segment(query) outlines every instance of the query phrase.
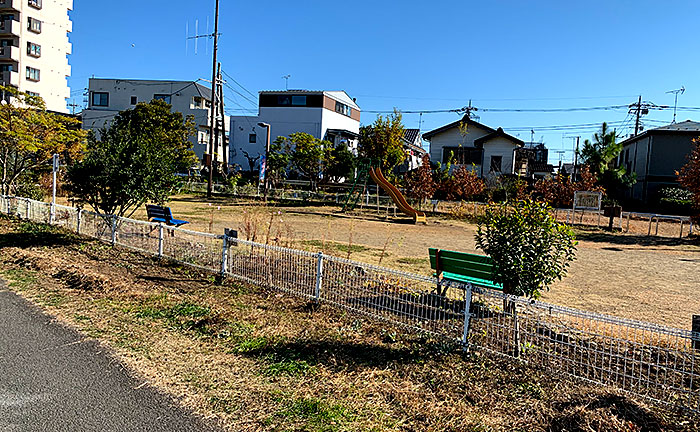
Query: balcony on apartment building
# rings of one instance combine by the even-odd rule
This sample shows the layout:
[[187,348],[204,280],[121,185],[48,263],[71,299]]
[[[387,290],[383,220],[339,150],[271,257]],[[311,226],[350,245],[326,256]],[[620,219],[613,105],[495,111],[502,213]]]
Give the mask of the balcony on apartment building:
[[9,10],[19,11],[19,2],[22,0],[0,0],[0,11],[4,11]]
[[15,46],[2,46],[0,49],[0,60],[5,61],[10,61],[19,62],[20,58],[20,48]]
[[19,87],[19,83],[20,79],[19,73],[15,71],[4,71],[0,73],[0,84],[12,86]]
[[10,19],[0,20],[0,35],[12,35],[19,36],[21,28],[20,27],[20,23],[14,20]]

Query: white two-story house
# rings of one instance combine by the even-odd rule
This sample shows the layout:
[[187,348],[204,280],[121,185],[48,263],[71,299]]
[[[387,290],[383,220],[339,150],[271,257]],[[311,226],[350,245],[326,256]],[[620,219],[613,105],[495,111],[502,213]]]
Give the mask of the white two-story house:
[[430,161],[446,163],[452,153],[453,163],[457,165],[465,165],[469,168],[474,167],[476,173],[481,177],[490,177],[505,174],[517,174],[516,159],[516,150],[524,145],[523,141],[504,132],[502,128],[494,129],[466,117],[457,121],[423,134],[423,139],[430,142]]
[[263,91],[259,93],[259,108],[257,116],[232,116],[230,120],[230,162],[238,165],[244,170],[257,169],[266,150],[267,130],[258,123],[270,124],[270,140],[273,141],[280,136],[288,137],[292,133],[305,132],[319,139],[330,141],[335,146],[343,143],[356,155],[359,139],[360,117],[360,109],[356,102],[343,91],[326,91],[287,90],[283,91]]

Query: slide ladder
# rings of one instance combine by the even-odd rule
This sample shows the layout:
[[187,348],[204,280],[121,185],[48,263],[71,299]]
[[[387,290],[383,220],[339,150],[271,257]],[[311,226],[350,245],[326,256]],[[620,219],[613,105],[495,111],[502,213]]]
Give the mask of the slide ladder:
[[385,191],[392,199],[399,210],[413,218],[414,223],[421,222],[426,222],[426,217],[424,213],[411,207],[401,192],[383,176],[381,170],[378,166],[377,168],[370,168],[369,173],[373,181]]
[[354,210],[354,209],[361,198],[366,186],[367,176],[370,168],[370,164],[367,160],[360,163],[357,169],[352,188],[346,197],[345,202],[342,208],[343,212]]

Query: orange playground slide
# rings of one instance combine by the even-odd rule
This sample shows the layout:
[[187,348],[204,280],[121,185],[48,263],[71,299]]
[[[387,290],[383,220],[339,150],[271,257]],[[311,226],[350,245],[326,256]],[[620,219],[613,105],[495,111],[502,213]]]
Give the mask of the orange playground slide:
[[377,168],[370,168],[369,172],[372,179],[378,185],[387,193],[389,194],[399,210],[413,218],[414,223],[421,222],[426,222],[426,218],[425,213],[414,209],[410,206],[401,192],[383,176],[381,170],[378,166]]

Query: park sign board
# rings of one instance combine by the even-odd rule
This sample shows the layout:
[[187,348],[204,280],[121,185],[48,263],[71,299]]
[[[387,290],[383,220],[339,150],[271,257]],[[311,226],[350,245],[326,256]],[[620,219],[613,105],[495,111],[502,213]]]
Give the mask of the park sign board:
[[580,210],[591,210],[600,211],[602,203],[602,192],[584,191],[575,191],[574,195],[573,206],[573,211]]

